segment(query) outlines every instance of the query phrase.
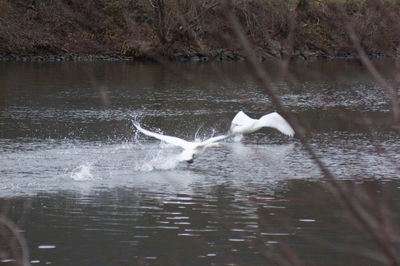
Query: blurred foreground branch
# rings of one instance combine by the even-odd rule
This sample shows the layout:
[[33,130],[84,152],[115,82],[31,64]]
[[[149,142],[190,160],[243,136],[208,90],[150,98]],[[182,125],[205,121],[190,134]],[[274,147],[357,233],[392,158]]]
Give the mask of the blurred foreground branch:
[[23,266],[30,265],[29,256],[29,249],[27,245],[26,241],[24,237],[20,232],[19,228],[12,221],[2,214],[0,216],[0,235],[4,242],[7,249],[0,249],[0,257],[3,259],[10,259],[15,260],[15,265],[19,265]]
[[[240,22],[233,10],[232,2],[228,0],[222,0],[223,6],[227,18],[231,24],[232,30],[238,39],[248,60],[249,65],[257,79],[261,81],[264,87],[264,91],[270,98],[278,111],[291,123],[294,128],[296,135],[311,158],[321,171],[323,176],[328,182],[328,187],[333,194],[342,204],[351,216],[367,235],[376,245],[379,248],[385,259],[385,263],[389,265],[400,265],[400,260],[398,256],[398,252],[394,244],[399,242],[397,234],[393,234],[394,230],[384,217],[388,211],[384,211],[384,215],[375,215],[367,208],[366,203],[373,205],[373,200],[364,201],[369,198],[364,191],[350,189],[339,182],[330,170],[326,166],[310,145],[306,136],[306,130],[296,118],[286,110],[284,106],[278,97],[270,78],[257,58],[255,53],[255,49],[248,39]],[[357,45],[357,40],[353,31],[348,27],[350,35],[357,49],[360,53],[363,62],[379,84],[388,89],[390,95],[392,100],[392,110],[394,118],[397,122],[400,113],[394,93],[394,89],[386,83],[369,61],[359,45]],[[379,209],[378,205],[375,209]]]

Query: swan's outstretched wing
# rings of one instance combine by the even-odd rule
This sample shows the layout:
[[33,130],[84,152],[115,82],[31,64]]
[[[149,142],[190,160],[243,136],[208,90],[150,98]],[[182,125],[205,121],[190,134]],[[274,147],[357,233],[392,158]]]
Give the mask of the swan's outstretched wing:
[[138,130],[144,134],[158,139],[170,144],[181,147],[181,148],[186,149],[189,145],[190,147],[191,143],[182,139],[176,137],[164,135],[153,132],[147,130],[142,128],[138,123],[134,123],[134,125]]
[[250,123],[255,120],[253,119],[248,116],[242,111],[241,111],[236,114],[231,123],[231,129],[235,127],[236,126],[242,126]]
[[263,124],[261,125],[265,127],[270,127],[274,128],[278,130],[282,133],[291,137],[293,137],[295,133],[293,129],[289,124],[281,115],[276,112],[275,112],[268,114],[261,117],[259,121]]
[[221,136],[212,137],[200,143],[201,145],[205,145],[213,143],[215,143],[229,137],[229,135],[219,135]]

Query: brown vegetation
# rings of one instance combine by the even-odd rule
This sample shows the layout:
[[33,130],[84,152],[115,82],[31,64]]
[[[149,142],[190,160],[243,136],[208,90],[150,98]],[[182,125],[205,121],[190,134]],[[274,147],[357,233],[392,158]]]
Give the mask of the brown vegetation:
[[[213,55],[226,51],[241,54],[241,49],[237,41],[227,38],[229,27],[224,10],[219,0],[177,0],[173,1],[159,0],[101,0],[97,1],[65,0],[42,1],[7,0],[0,2],[0,55],[10,54],[21,55],[111,54],[137,57],[157,55],[171,55],[179,53]],[[356,52],[344,29],[346,23],[351,23],[360,37],[362,48],[370,55],[397,56],[400,52],[400,5],[394,2],[375,0],[361,1],[351,0],[343,2],[331,1],[301,1],[297,2],[274,0],[238,0],[232,1],[235,14],[240,20],[249,39],[258,47],[257,53],[262,56],[295,56],[307,58],[311,56],[329,57],[355,55]],[[346,15],[339,15],[338,9],[346,10]],[[294,32],[293,36],[288,36],[289,32]]]

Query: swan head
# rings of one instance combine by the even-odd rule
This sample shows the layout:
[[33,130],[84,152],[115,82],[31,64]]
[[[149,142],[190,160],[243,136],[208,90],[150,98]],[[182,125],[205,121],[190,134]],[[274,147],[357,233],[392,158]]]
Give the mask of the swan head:
[[191,150],[184,150],[179,156],[179,161],[186,161],[188,163],[193,163],[195,156],[193,151]]

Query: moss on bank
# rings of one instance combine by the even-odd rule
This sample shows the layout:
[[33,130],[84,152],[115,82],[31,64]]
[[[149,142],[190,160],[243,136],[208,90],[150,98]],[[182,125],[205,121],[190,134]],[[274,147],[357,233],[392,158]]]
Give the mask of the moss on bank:
[[[50,1],[38,0],[5,0],[0,2],[0,55],[10,58],[52,56],[61,60],[83,58],[87,55],[96,55],[100,58],[109,55],[116,59],[135,58],[151,58],[157,56],[164,56],[178,60],[206,61],[210,59],[240,59],[241,49],[232,32],[223,7],[219,0],[54,0]],[[400,51],[400,5],[395,2],[376,0],[322,1],[300,0],[299,2],[275,0],[235,0],[233,4],[233,9],[243,25],[245,33],[257,48],[256,52],[261,57],[275,57],[292,56],[300,58],[350,56],[355,55],[355,50],[346,31],[346,26],[351,25],[359,38],[362,48],[370,55],[398,56]]]

